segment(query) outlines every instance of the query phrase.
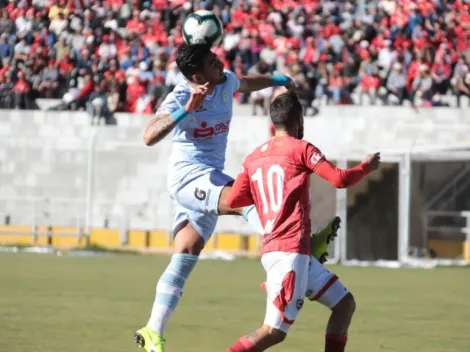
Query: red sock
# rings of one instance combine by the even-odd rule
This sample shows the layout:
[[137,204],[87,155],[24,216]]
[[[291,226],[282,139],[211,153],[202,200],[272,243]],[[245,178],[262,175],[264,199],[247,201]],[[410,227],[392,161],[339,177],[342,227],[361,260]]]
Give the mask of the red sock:
[[245,337],[242,337],[234,343],[226,352],[256,352],[256,350],[253,344]]
[[347,340],[347,336],[343,335],[335,334],[327,334],[325,340],[325,352],[343,352],[345,351],[345,347]]

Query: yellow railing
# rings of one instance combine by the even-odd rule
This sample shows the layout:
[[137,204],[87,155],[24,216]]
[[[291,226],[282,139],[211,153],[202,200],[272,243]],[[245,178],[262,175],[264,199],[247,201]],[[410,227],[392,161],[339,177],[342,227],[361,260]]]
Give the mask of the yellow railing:
[[[127,240],[123,243],[121,230],[116,229],[92,228],[89,237],[85,235],[83,229],[74,227],[52,226],[4,225],[0,225],[0,245],[5,244],[19,244],[26,245],[51,246],[61,248],[83,247],[87,245],[96,245],[111,248],[120,248],[142,250],[171,251],[173,247],[173,241],[170,233],[163,231],[129,230],[124,236]],[[244,235],[232,233],[216,233],[211,238],[207,244],[205,250],[210,251],[218,250],[232,252],[238,252],[255,255],[259,252],[259,246],[260,236],[256,235]]]
[[[462,258],[466,261],[470,262],[470,211],[436,211],[430,210],[425,213],[424,221],[426,236],[430,232],[438,233],[441,237],[438,239],[428,239],[428,247],[435,250],[438,254],[439,257],[455,258],[457,257]],[[430,219],[433,219],[437,217],[444,218],[461,218],[465,219],[465,226],[429,226]],[[460,239],[456,239],[456,235],[460,237]]]

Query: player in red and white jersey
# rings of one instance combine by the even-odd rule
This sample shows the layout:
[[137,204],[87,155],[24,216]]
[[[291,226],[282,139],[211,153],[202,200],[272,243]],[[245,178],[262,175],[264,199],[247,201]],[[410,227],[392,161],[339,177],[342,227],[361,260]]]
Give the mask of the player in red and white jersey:
[[309,183],[310,174],[314,173],[325,179],[338,188],[347,187],[356,183],[380,165],[380,153],[371,154],[358,166],[348,169],[338,169],[312,144],[303,140],[303,110],[296,94],[288,91],[276,98],[271,105],[270,110],[271,119],[276,129],[275,136],[248,155],[236,180],[227,201],[230,207],[236,208],[254,204],[259,215],[264,231],[264,237],[261,261],[267,275],[264,287],[267,293],[267,305],[264,323],[259,329],[239,339],[227,352],[254,352],[263,351],[284,340],[289,329],[303,305],[305,296],[312,300],[317,300],[332,310],[326,331],[325,352],[343,352],[346,344],[348,330],[355,307],[354,298],[333,273],[329,272],[317,259],[311,256],[310,241],[311,224],[310,220]]

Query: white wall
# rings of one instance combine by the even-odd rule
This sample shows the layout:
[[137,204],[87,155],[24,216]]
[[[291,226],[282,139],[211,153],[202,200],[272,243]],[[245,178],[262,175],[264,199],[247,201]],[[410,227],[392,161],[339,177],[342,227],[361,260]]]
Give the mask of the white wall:
[[[2,111],[0,113],[0,199],[7,197],[25,198],[30,195],[56,197],[66,195],[70,188],[75,188],[70,197],[85,199],[88,179],[86,178],[89,143],[94,128],[89,126],[89,118],[85,112]],[[449,109],[439,108],[422,110],[419,114],[408,108],[376,107],[324,107],[319,116],[305,119],[306,138],[315,144],[332,160],[340,158],[361,159],[370,152],[383,151],[384,157],[397,155],[410,148],[442,148],[454,145],[470,147],[470,113],[464,109]],[[94,211],[94,221],[99,225],[106,214],[111,214],[115,222],[120,221],[123,213],[123,203],[132,203],[132,212],[141,212],[137,205],[144,203],[150,204],[144,211],[144,218],[135,222],[144,226],[171,227],[173,204],[165,189],[166,168],[172,141],[168,138],[152,148],[144,146],[141,139],[144,127],[150,117],[124,114],[117,114],[118,125],[98,128],[95,148],[97,163],[92,173],[95,177],[96,197],[105,189],[101,197],[113,199],[94,199],[108,201],[112,204],[105,209],[95,204]],[[267,117],[234,117],[231,124],[227,154],[226,173],[235,177],[245,156],[257,146],[269,138],[269,121]],[[220,229],[225,231],[250,232],[242,219],[234,217],[221,217]],[[130,222],[135,220],[132,214]]]

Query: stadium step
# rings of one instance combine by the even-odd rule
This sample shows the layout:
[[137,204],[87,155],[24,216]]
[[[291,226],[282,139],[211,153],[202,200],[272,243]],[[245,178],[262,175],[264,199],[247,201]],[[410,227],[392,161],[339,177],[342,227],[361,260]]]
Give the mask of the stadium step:
[[347,228],[348,232],[347,250],[350,258],[361,260],[397,260],[396,256],[398,243],[397,235],[398,229],[398,167],[395,163],[394,167],[387,168],[384,170],[382,179],[369,181],[368,186],[368,192],[358,196],[354,205],[348,208]]
[[383,179],[384,175],[388,170],[393,169],[397,165],[389,163],[382,163],[379,169],[374,172],[370,173],[366,178],[358,183],[352,187],[348,188],[348,197],[347,201],[348,207],[353,207],[355,204],[357,199],[360,195],[367,194],[369,190],[370,182],[373,181],[380,181]]
[[[365,206],[374,198],[384,189],[389,188],[388,184],[392,182],[396,176],[398,172],[398,166],[391,163],[392,167],[385,168],[382,172],[383,173],[382,178],[374,180],[369,180],[367,183],[367,191],[356,195],[353,205],[348,207],[348,215],[351,219],[354,216],[359,213],[364,212]],[[395,196],[398,197],[398,194]]]

